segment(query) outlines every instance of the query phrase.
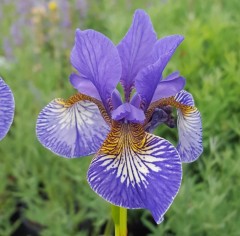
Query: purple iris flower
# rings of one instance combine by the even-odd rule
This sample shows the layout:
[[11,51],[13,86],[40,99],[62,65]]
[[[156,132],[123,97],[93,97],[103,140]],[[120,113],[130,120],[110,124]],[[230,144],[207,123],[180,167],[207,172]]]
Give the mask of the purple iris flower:
[[[69,158],[95,154],[88,171],[88,182],[94,191],[112,204],[131,209],[138,208],[145,208],[150,210],[156,222],[160,224],[165,213],[173,201],[180,187],[182,176],[182,162],[191,162],[197,159],[202,152],[202,129],[200,113],[195,107],[192,95],[184,90],[185,79],[175,72],[163,79],[162,72],[178,46],[184,38],[179,35],[168,36],[158,40],[148,16],[143,10],[136,10],[132,25],[121,42],[116,46],[104,35],[93,30],[76,31],[75,44],[71,53],[71,63],[78,73],[70,75],[70,83],[80,92],[67,100],[56,99],[49,103],[41,112],[38,117],[36,130],[38,138],[43,145],[58,155]],[[168,141],[149,132],[162,123],[171,124],[171,111],[173,107],[177,109],[179,142],[176,148]],[[120,83],[125,91],[123,100],[116,87]]]
[[13,95],[8,85],[4,82],[2,78],[0,76],[0,140],[1,140],[5,137],[8,132],[13,121],[14,113],[15,106],[14,99]]

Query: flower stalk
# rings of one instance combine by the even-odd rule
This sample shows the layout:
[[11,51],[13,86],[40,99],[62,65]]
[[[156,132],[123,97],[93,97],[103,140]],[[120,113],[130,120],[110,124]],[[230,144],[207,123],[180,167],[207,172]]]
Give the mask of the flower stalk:
[[126,208],[118,207],[120,206],[111,205],[112,211],[112,217],[114,222],[115,230],[115,236],[127,236],[127,210]]

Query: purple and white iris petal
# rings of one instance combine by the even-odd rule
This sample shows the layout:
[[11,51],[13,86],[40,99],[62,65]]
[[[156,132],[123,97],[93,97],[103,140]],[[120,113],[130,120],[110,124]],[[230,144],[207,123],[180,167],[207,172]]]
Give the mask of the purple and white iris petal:
[[124,119],[131,122],[136,123],[143,123],[143,122],[145,119],[145,115],[142,109],[137,108],[129,103],[125,103],[121,105],[117,108],[118,109],[113,110],[112,115],[112,119],[115,120],[120,120]]
[[150,210],[157,224],[161,222],[165,213],[172,203],[180,187],[182,175],[181,163],[179,155],[174,146],[167,141],[152,134],[146,134],[146,142],[143,148],[134,151],[131,147],[125,147],[121,153],[117,155],[100,154],[93,159],[88,172],[88,182],[93,190],[106,200],[115,205],[127,208],[146,208]]
[[196,160],[200,156],[203,151],[202,140],[202,125],[200,112],[194,106],[194,102],[193,98],[191,94],[183,90],[175,96],[175,100],[180,103],[186,105],[191,106],[191,109],[177,109],[178,120],[177,124],[178,128],[179,142],[177,148],[181,158],[182,162],[192,162]]
[[15,105],[14,98],[12,93],[8,85],[4,82],[2,78],[0,78],[0,140],[2,140],[6,135],[9,130],[11,125],[13,121]]
[[184,90],[181,91],[177,94],[176,95],[174,99],[179,102],[185,105],[190,106],[195,106],[194,100],[192,95],[188,92]]
[[163,98],[167,98],[173,96],[174,96],[178,93],[184,88],[185,84],[185,78],[184,78],[180,76],[178,77],[167,78],[167,80],[161,80],[157,87],[155,91],[151,102],[154,102]]
[[156,61],[160,59],[161,58],[163,68],[165,68],[165,67],[169,61],[179,45],[184,39],[184,37],[180,35],[171,35],[158,40],[154,47],[153,54],[153,61]]
[[71,61],[72,65],[76,68],[79,73],[81,78],[88,79],[94,84],[97,89],[105,108],[109,111],[108,102],[114,89],[115,89],[120,79],[121,73],[122,73],[121,62],[117,49],[113,43],[107,37],[100,33],[93,30],[86,30],[84,31],[76,30],[75,44],[71,53]]
[[78,90],[81,93],[95,98],[100,101],[101,101],[100,95],[99,95],[98,91],[94,85],[90,80],[82,78],[78,75],[74,73],[73,72],[70,76],[70,82],[74,88]]
[[153,62],[151,56],[154,44],[157,40],[157,37],[155,33],[149,17],[143,10],[136,10],[134,17],[133,22],[127,33],[123,39],[117,47],[122,63],[122,71],[121,82],[124,88],[127,101],[129,101],[131,89],[132,89],[134,85],[134,81],[136,76],[139,71],[151,63]]
[[94,153],[98,150],[105,139],[109,131],[109,127],[102,117],[96,105],[89,101],[83,100],[75,103],[70,106],[67,106],[62,99],[55,99],[44,108],[39,115],[36,128],[37,136],[42,145],[49,149],[53,152],[61,156],[69,158],[89,155]]

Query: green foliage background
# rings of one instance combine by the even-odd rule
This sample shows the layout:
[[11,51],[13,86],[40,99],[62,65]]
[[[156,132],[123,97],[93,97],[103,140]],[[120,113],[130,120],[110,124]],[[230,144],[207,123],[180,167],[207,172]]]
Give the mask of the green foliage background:
[[[74,0],[70,2],[70,16],[72,25],[66,29],[59,23],[63,14],[57,10],[47,10],[36,27],[21,27],[23,42],[19,45],[14,44],[14,38],[11,34],[11,25],[23,16],[22,13],[15,14],[16,0],[1,5],[2,17],[0,24],[0,53],[1,57],[0,74],[12,89],[16,102],[16,111],[13,125],[6,138],[0,142],[0,235],[12,235],[20,225],[24,224],[40,230],[40,236],[78,236],[103,234],[105,226],[111,219],[109,206],[93,192],[87,184],[85,176],[91,157],[68,160],[58,157],[40,145],[35,135],[35,123],[39,112],[48,102],[57,97],[67,98],[75,93],[68,80],[68,76],[73,70],[69,61],[69,56],[74,40],[74,30],[79,27],[83,29],[92,28],[105,34],[117,44],[125,34],[130,25],[135,8],[142,8],[148,12],[159,37],[172,34],[183,34],[185,39],[167,67],[166,74],[178,70],[187,80],[186,89],[193,94],[197,106],[202,113],[203,127],[204,154],[193,164],[184,164],[183,182],[179,193],[166,215],[165,220],[162,224],[156,226],[147,210],[129,210],[129,235],[137,235],[137,229],[144,228],[145,235],[154,236],[164,235],[175,236],[226,236],[235,236],[240,235],[239,221],[240,217],[240,127],[239,123],[240,115],[239,93],[240,89],[240,2],[236,0],[226,1],[222,0],[204,1],[198,0],[166,1],[132,1],[128,0],[112,1],[103,0],[99,1],[89,0],[82,11],[76,10]],[[159,127],[157,134],[176,143],[177,137],[176,130]],[[6,59],[4,48],[4,37],[8,37],[12,49],[12,57]],[[31,13],[25,18],[33,18],[35,13]],[[47,36],[42,42],[40,35]],[[19,213],[15,221],[13,215]],[[65,41],[67,46],[61,46]]]

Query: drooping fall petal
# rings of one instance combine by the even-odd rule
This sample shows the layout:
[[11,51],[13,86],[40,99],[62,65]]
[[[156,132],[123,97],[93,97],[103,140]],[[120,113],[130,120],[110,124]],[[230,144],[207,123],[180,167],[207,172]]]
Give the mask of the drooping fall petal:
[[8,85],[4,82],[2,78],[0,76],[0,140],[1,140],[5,137],[8,132],[13,121],[15,105],[14,98],[11,90]]
[[36,129],[37,136],[42,145],[49,149],[53,152],[61,156],[69,158],[89,155],[95,153],[99,148],[109,132],[109,127],[100,113],[98,106],[92,102],[84,98],[80,99],[77,96],[74,101],[74,97],[68,101],[61,99],[56,99],[49,103],[41,112],[38,117]]
[[151,211],[154,218],[157,223],[161,222],[165,213],[170,206],[178,191],[181,183],[181,173],[182,173],[180,157],[177,151],[172,144],[165,140],[152,134],[144,133],[139,126],[135,124],[129,125],[124,124],[113,128],[102,147],[91,163],[88,173],[88,180],[91,188],[106,200],[116,205],[127,208],[146,208]]
[[183,162],[192,162],[196,160],[200,156],[203,151],[202,138],[202,124],[200,112],[198,110],[194,105],[194,101],[192,95],[186,91],[183,90],[175,96],[175,100],[186,106],[179,106],[177,110],[178,120],[178,125],[177,123],[178,131],[179,141],[177,149]]

